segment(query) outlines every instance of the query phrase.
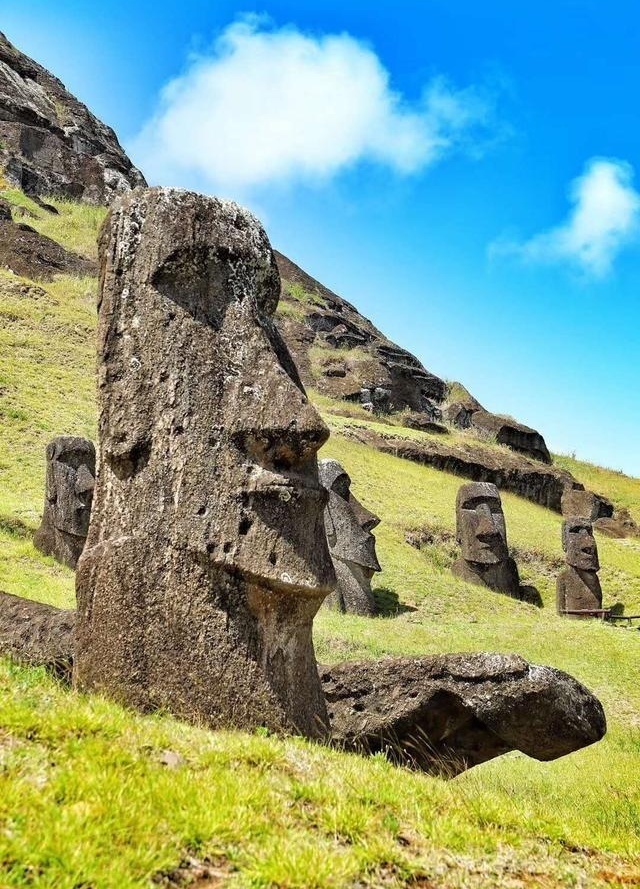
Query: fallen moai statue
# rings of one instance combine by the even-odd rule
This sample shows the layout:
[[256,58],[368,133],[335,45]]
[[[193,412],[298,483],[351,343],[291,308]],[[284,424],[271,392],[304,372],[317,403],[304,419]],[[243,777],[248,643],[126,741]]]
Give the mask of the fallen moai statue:
[[567,566],[557,578],[556,591],[557,612],[561,615],[576,619],[605,616],[602,607],[602,591],[598,575],[600,565],[591,520],[583,517],[574,517],[564,520],[562,528],[562,542],[566,557]]
[[376,615],[376,607],[371,588],[371,580],[374,573],[381,570],[375,551],[375,538],[371,532],[379,523],[379,518],[364,508],[351,491],[351,479],[338,461],[328,459],[319,461],[320,483],[329,491],[329,501],[325,510],[325,528],[337,580],[337,588],[325,600],[326,606],[342,612],[368,616]]
[[605,714],[598,699],[575,679],[560,670],[528,663],[518,656],[480,653],[396,658],[356,663],[344,663],[320,669],[334,741],[345,749],[365,753],[382,752],[395,763],[450,777],[511,750],[518,750],[540,761],[553,760],[600,740],[606,732]]
[[[364,754],[383,752],[392,762],[446,777],[451,776],[515,749],[541,761],[553,760],[601,740],[606,730],[605,716],[599,700],[575,679],[560,670],[528,663],[518,656],[482,653],[393,658],[318,667],[329,715],[332,743],[344,750]],[[69,680],[74,646],[73,628],[75,612],[57,609],[0,592],[0,651],[30,665],[45,665]],[[17,614],[21,625],[17,630],[11,624]]]
[[95,479],[96,454],[92,442],[82,438],[69,436],[60,436],[48,444],[46,451],[46,474],[44,507],[41,525],[34,535],[34,545],[46,555],[50,555],[74,569],[84,548],[89,528]]
[[101,232],[98,355],[100,460],[89,537],[76,573],[77,614],[73,685],[82,691],[95,691],[144,710],[162,708],[213,727],[267,728],[313,736],[326,733],[326,711],[317,673],[311,634],[314,615],[336,582],[322,524],[327,495],[319,483],[316,453],[329,431],[306,397],[293,363],[273,323],[281,283],[268,237],[255,217],[234,203],[179,190],[156,188],[135,190],[115,200]]

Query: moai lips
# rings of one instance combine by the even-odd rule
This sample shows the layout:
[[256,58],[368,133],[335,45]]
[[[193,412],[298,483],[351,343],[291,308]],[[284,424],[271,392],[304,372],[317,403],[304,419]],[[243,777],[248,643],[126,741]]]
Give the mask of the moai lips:
[[34,545],[44,553],[74,569],[86,542],[89,526],[95,480],[95,448],[91,442],[82,438],[67,436],[61,436],[51,441],[46,450],[46,487],[42,523],[34,537]]
[[326,732],[326,713],[311,638],[313,616],[336,582],[322,526],[327,494],[319,484],[316,454],[329,432],[306,396],[272,318],[279,296],[279,277],[267,235],[254,217],[236,204],[173,189],[137,189],[115,202],[100,236],[101,288],[99,308],[99,430],[101,455],[90,534],[77,574],[78,617],[74,682],[77,688],[98,690],[143,710],[161,707],[212,726],[266,727],[317,736]]
[[375,550],[375,538],[371,532],[379,523],[379,518],[365,509],[350,490],[351,479],[339,462],[332,460],[321,460],[319,464],[321,484],[329,491],[329,500],[325,513],[325,527],[338,583],[336,589],[326,600],[327,606],[343,612],[364,615],[374,615],[376,610],[371,588],[373,574],[381,570]]
[[453,573],[462,579],[517,598],[521,597],[519,577],[516,563],[509,557],[505,520],[499,492],[496,486],[490,483],[469,483],[459,489],[456,502],[456,520],[458,541],[463,555],[452,566]]

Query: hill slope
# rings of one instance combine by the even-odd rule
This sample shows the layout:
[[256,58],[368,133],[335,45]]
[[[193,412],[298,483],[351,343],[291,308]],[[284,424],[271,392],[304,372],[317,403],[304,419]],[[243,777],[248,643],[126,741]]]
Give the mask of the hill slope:
[[[382,574],[376,576],[375,594],[386,615],[373,620],[321,612],[314,631],[320,661],[389,655],[483,650],[514,651],[531,660],[566,669],[594,690],[606,706],[610,732],[602,743],[556,763],[540,764],[515,753],[473,770],[450,783],[394,768],[378,758],[362,759],[294,740],[201,731],[163,716],[142,717],[97,699],[73,694],[40,672],[0,663],[0,865],[1,885],[51,887],[144,887],[153,875],[167,886],[210,871],[197,885],[261,887],[597,886],[640,883],[640,686],[637,680],[639,633],[600,624],[560,621],[552,609],[554,575],[561,559],[559,516],[513,495],[503,495],[509,535],[525,579],[539,588],[546,606],[542,610],[463,584],[450,574],[455,495],[460,478],[377,452],[344,436],[355,422],[379,432],[390,429],[362,410],[311,392],[333,433],[322,454],[340,459],[352,476],[354,493],[383,520],[376,532]],[[34,282],[0,271],[0,588],[43,601],[73,606],[73,572],[38,554],[30,540],[42,509],[45,443],[57,433],[95,436],[94,369],[95,279],[58,276],[51,282]],[[606,602],[624,601],[627,611],[640,611],[640,541],[598,538]],[[32,222],[72,251],[91,252],[102,210],[56,201],[60,216],[40,215]],[[571,461],[570,471],[640,518],[640,481]],[[17,192],[4,195],[35,213],[38,208]],[[412,531],[426,542],[419,551],[404,539]],[[420,440],[428,434],[394,426],[393,430]]]

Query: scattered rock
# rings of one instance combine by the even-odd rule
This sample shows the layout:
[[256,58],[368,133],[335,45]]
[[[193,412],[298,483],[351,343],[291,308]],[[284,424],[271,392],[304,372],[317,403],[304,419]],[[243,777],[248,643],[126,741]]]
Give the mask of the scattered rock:
[[614,511],[613,515],[596,518],[593,523],[594,528],[606,536],[617,538],[635,537],[640,536],[640,528],[626,508],[621,508]]
[[377,610],[371,588],[371,580],[374,573],[381,570],[375,551],[375,538],[371,532],[379,523],[379,518],[364,508],[350,490],[351,480],[341,464],[334,460],[326,459],[319,462],[320,482],[330,492],[324,518],[326,533],[337,579],[337,588],[325,600],[326,606],[345,613],[373,616]]
[[78,617],[74,685],[81,690],[93,690],[144,710],[159,708],[213,727],[266,728],[318,737],[326,731],[326,711],[317,673],[311,633],[313,616],[336,583],[322,522],[327,495],[319,483],[316,454],[329,432],[305,395],[294,365],[271,319],[279,297],[279,276],[268,238],[256,218],[236,204],[183,191],[157,188],[130,192],[116,200],[100,235],[101,281],[98,340],[100,464],[88,541],[77,568]]
[[482,409],[473,411],[470,418],[471,427],[481,432],[495,437],[496,443],[506,445],[510,449],[547,464],[552,464],[552,459],[542,435],[535,430],[512,419],[493,414]]
[[404,418],[403,425],[407,428],[414,429],[428,433],[435,434],[445,435],[449,434],[449,429],[445,426],[428,418],[428,416],[424,414],[411,413]]
[[62,436],[53,440],[46,448],[46,474],[44,507],[41,525],[34,537],[34,545],[44,554],[52,556],[62,563],[74,569],[84,548],[88,532],[95,481],[96,454],[92,442],[79,437]]
[[567,488],[563,494],[561,502],[561,509],[562,515],[568,517],[581,516],[593,521],[599,518],[612,518],[614,510],[613,504],[605,498],[592,492],[577,486],[573,488]]
[[0,33],[0,163],[6,179],[29,195],[60,195],[95,204],[108,204],[115,195],[143,183],[144,179],[123,151],[112,129],[103,124],[66,90],[62,83],[41,66],[23,54]]
[[530,664],[518,656],[482,653],[387,659],[319,668],[336,746],[362,753],[382,752],[393,762],[449,777],[511,750],[518,750],[540,761],[552,760],[601,740],[606,730],[605,714],[598,699],[575,679],[560,670]]

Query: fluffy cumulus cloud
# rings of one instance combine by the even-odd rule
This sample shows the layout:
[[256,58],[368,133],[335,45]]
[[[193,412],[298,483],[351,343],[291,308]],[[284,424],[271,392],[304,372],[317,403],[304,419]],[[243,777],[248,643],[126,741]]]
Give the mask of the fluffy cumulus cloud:
[[639,237],[640,195],[633,187],[633,168],[625,161],[612,158],[594,158],[587,162],[584,172],[570,184],[569,196],[572,207],[565,222],[554,228],[536,235],[521,243],[497,243],[492,246],[492,253],[513,253],[530,262],[568,262],[590,276],[601,277],[609,272],[619,252],[627,245]]
[[156,181],[175,182],[196,175],[215,187],[239,189],[286,181],[323,181],[363,160],[383,164],[402,174],[417,172],[456,148],[477,148],[493,125],[493,108],[486,92],[472,87],[457,90],[442,78],[427,83],[418,101],[410,102],[391,88],[389,74],[371,48],[347,34],[310,36],[292,27],[273,29],[257,18],[235,22],[222,33],[210,54],[192,59],[186,71],[163,89],[157,111],[131,148],[136,158]]

